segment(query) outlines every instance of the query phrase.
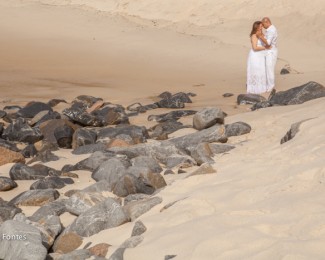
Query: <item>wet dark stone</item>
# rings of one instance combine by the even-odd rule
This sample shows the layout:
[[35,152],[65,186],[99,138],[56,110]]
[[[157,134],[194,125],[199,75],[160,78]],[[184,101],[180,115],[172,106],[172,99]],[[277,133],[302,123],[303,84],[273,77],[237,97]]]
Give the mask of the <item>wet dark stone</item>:
[[222,95],[224,96],[222,97],[227,97],[225,98],[230,97],[235,95],[232,93],[226,93]]
[[47,110],[49,111],[53,111],[51,107],[47,104],[40,102],[33,102],[20,109],[17,113],[17,115],[24,118],[32,118],[41,111]]

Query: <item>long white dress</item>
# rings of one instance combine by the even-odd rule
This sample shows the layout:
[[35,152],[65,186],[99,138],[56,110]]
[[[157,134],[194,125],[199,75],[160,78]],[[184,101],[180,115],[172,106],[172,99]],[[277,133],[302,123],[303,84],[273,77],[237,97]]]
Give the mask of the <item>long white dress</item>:
[[[251,49],[248,56],[247,65],[247,81],[246,85],[247,89],[247,93],[257,94],[264,93],[268,91],[267,85],[266,74],[266,58],[265,60],[266,52],[263,50],[259,51],[255,51]],[[263,46],[262,42],[259,38],[256,46]]]

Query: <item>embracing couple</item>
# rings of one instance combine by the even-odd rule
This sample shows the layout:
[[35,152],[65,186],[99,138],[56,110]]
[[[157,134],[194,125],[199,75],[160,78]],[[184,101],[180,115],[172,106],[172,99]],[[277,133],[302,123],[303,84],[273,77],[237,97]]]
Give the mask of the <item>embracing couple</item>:
[[[249,53],[248,57],[247,66],[247,93],[259,94],[268,92],[272,92],[271,95],[275,93],[275,63],[276,65],[278,51],[277,50],[277,30],[268,17],[264,17],[262,21],[258,21],[254,22],[252,30],[250,35],[252,48]],[[263,27],[265,30],[265,35],[263,34]]]

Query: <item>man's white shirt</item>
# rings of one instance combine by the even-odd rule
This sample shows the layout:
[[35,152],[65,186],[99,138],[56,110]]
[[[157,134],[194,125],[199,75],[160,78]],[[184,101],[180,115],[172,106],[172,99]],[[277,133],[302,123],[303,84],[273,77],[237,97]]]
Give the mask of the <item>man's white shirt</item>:
[[272,25],[267,29],[266,30],[266,34],[265,36],[268,43],[268,44],[272,46],[273,47],[269,50],[277,50],[277,38],[278,36],[276,27],[273,25]]

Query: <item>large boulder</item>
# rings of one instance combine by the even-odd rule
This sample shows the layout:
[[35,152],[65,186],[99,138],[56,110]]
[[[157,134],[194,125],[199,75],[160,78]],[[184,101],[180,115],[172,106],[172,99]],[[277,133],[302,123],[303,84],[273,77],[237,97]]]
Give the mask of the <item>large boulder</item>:
[[75,182],[70,178],[61,178],[57,176],[53,176],[42,179],[41,179],[33,183],[30,187],[31,190],[42,189],[60,189],[64,187],[68,184],[72,184]]
[[41,206],[53,201],[54,201],[60,196],[59,192],[53,189],[46,189],[42,190],[32,190],[26,191],[18,195],[12,199],[9,203],[10,205],[21,206]]
[[124,208],[131,220],[132,222],[140,216],[149,211],[150,209],[159,204],[163,201],[162,200],[160,197],[154,197],[146,199],[145,199],[138,201],[130,202],[122,208]]
[[311,81],[303,85],[284,91],[277,92],[271,97],[270,101],[272,104],[281,105],[288,105],[301,104],[307,101],[318,98],[325,97],[325,87],[320,84],[316,82]]
[[217,124],[209,128],[190,134],[180,137],[175,138],[168,140],[170,142],[176,146],[178,148],[182,150],[186,150],[187,147],[190,147],[198,145],[199,143],[206,142],[210,143],[213,142],[221,142],[223,143],[227,141],[226,130],[224,125]]
[[203,109],[195,114],[193,118],[193,127],[198,130],[202,130],[210,127],[216,124],[222,124],[224,123],[224,119],[226,115],[221,109],[213,107],[209,107]]
[[88,210],[77,217],[73,223],[68,227],[64,233],[69,232],[74,232],[83,237],[88,237],[98,233],[103,230],[119,226],[129,221],[129,218],[120,205],[116,200],[111,198],[107,198],[106,200],[92,207]]
[[131,162],[133,166],[138,167],[146,167],[152,172],[159,173],[163,170],[156,160],[153,158],[149,156],[139,156],[137,157],[132,159]]
[[65,212],[67,211],[65,205],[67,200],[66,200],[59,199],[52,202],[46,204],[39,208],[29,219],[36,222],[48,216],[55,215],[55,216],[59,216]]
[[46,248],[42,245],[42,238],[39,230],[35,227],[31,225],[21,222],[12,220],[8,220],[0,226],[0,234],[2,234],[2,238],[0,241],[0,259],[11,260],[31,260],[29,259],[38,260],[43,260],[46,258],[47,252]]
[[106,199],[101,193],[95,192],[77,191],[67,200],[66,205],[67,211],[74,215],[80,216],[79,215],[85,212],[92,207],[106,200]]
[[47,176],[56,176],[60,175],[60,172],[55,170],[55,169],[40,164],[36,164],[32,166],[28,166],[24,164],[19,163],[15,163],[11,168],[9,174],[12,180],[32,180],[41,179]]
[[110,188],[113,189],[113,188],[119,180],[120,178],[126,174],[126,168],[120,160],[113,158],[102,163],[92,174],[92,178],[97,181],[104,180],[108,181],[109,185],[110,183]]

